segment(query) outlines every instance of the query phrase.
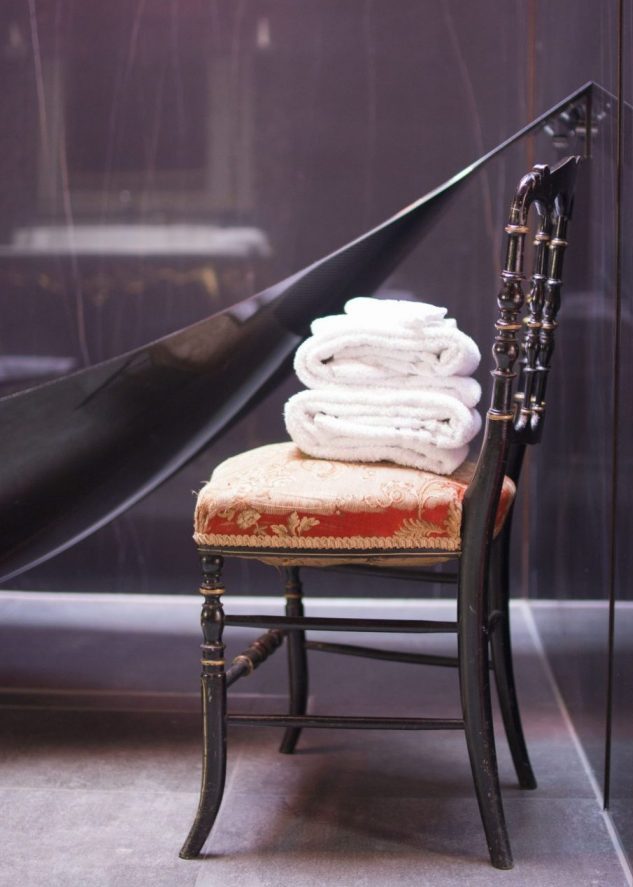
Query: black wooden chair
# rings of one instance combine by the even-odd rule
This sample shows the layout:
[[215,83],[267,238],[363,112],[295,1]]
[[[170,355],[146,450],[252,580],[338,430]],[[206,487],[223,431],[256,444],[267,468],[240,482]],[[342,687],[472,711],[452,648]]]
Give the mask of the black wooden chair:
[[[198,855],[218,813],[224,789],[227,722],[285,726],[281,752],[292,753],[303,727],[346,727],[358,729],[464,729],[478,802],[493,866],[506,870],[513,864],[500,793],[490,699],[490,653],[506,732],[520,787],[530,789],[537,787],[522,732],[512,666],[508,599],[509,553],[512,501],[526,446],[540,441],[544,419],[546,384],[553,350],[567,228],[579,158],[569,158],[554,168],[538,165],[520,181],[511,206],[506,257],[493,350],[494,361],[492,396],[477,464],[446,478],[393,465],[327,462],[303,456],[290,444],[278,444],[244,453],[220,465],[198,497],[195,536],[202,562],[202,693],[204,728],[203,776],[198,814],[180,855],[185,859]],[[306,714],[308,676],[306,650],[312,646],[343,653],[372,653],[366,648],[309,642],[304,634],[308,629],[370,632],[457,633],[458,655],[451,663],[459,668],[462,719],[349,717]],[[459,564],[456,573],[458,611],[457,622],[304,617],[299,567],[352,565],[385,571],[386,575],[413,572],[418,579],[438,580],[430,565],[453,559]],[[253,558],[286,567],[286,616],[225,616],[221,600],[224,591],[221,574],[224,555]],[[261,664],[285,640],[288,648],[290,694],[289,715],[226,715],[226,688]],[[224,625],[259,626],[268,630],[225,669],[223,635]],[[532,204],[537,212],[533,272],[522,338],[524,243]],[[381,659],[426,663],[436,660],[432,655],[380,652]],[[513,369],[521,355],[519,374]]]

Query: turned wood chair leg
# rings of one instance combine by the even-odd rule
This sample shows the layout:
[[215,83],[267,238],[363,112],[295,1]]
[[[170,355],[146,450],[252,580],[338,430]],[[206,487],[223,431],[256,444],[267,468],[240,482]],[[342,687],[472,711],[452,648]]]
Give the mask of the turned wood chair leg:
[[490,694],[485,573],[480,556],[472,558],[464,551],[460,568],[458,599],[458,650],[460,687],[466,740],[476,793],[492,865],[500,869],[511,869],[513,863],[502,803],[497,765]]
[[[308,693],[308,678],[307,655],[305,647],[305,632],[300,630],[292,630],[287,633],[289,687],[289,715],[302,715],[306,712]],[[286,599],[286,615],[290,617],[302,618],[304,614],[302,591],[302,586],[298,567],[288,567],[286,571],[285,595]],[[289,727],[285,731],[279,749],[281,753],[290,754],[294,751],[301,732],[301,728]]]
[[506,734],[519,784],[522,789],[535,789],[537,784],[530,760],[524,736],[515,685],[511,643],[509,600],[509,532],[504,531],[492,546],[489,581],[490,646],[498,696]]
[[180,853],[181,858],[192,858],[198,855],[215,821],[223,797],[226,769],[226,679],[222,636],[224,624],[224,615],[221,599],[224,589],[221,580],[223,560],[220,556],[205,555],[201,558],[203,574],[203,580],[200,590],[204,597],[201,616],[201,624],[203,633],[201,686],[203,727],[203,748],[202,779],[199,804],[195,820]]

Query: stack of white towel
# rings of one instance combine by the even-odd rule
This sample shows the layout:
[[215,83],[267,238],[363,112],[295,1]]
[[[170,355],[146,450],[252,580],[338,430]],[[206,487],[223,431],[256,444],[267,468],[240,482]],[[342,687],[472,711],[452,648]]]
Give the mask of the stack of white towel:
[[287,431],[298,447],[308,455],[335,460],[372,462],[386,460],[442,474],[450,474],[467,458],[468,444],[481,428],[481,417],[474,408],[481,397],[480,385],[471,376],[482,358],[474,341],[458,329],[455,320],[445,318],[446,309],[423,303],[359,297],[348,301],[344,308],[345,314],[319,318],[311,324],[312,335],[297,349],[294,366],[298,377],[309,388],[289,398],[284,410]]

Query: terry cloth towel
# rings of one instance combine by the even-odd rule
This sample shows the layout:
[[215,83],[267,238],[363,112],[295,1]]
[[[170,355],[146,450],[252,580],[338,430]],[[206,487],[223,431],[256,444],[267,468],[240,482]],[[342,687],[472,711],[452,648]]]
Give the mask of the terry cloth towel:
[[386,318],[390,322],[395,319],[402,323],[413,325],[426,325],[433,322],[441,322],[445,317],[448,309],[427,303],[415,301],[394,299],[379,299],[372,297],[356,297],[347,301],[343,309],[346,315],[362,319],[366,321],[375,318],[378,323],[383,324]]
[[373,462],[385,460],[441,474],[451,474],[467,458],[468,444],[481,428],[481,418],[476,411],[468,408],[454,397],[431,391],[403,391],[396,396],[393,390],[352,391],[339,388],[300,391],[286,402],[284,415],[287,430],[291,438],[302,451],[314,457],[346,461]]
[[[446,310],[418,303],[410,303],[387,300],[355,299],[345,305],[353,313],[319,318],[311,324],[312,335],[297,349],[294,365],[297,376],[309,388],[321,388],[335,386],[368,386],[418,389],[438,386],[457,397],[471,408],[478,402],[481,392],[478,382],[467,377],[476,370],[481,358],[479,350],[471,338],[457,328],[454,320],[444,319],[437,314]],[[356,313],[361,302],[375,304],[363,313]],[[401,306],[412,306],[421,309],[416,321],[416,312]]]

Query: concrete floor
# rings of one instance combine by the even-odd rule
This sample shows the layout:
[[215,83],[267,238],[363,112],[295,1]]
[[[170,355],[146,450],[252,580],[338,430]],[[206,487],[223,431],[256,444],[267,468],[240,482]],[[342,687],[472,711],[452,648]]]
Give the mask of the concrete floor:
[[[227,791],[216,826],[199,861],[181,861],[177,854],[195,812],[200,766],[197,680],[199,599],[0,593],[0,706],[1,885],[61,887],[181,887],[255,887],[399,885],[529,885],[533,887],[602,887],[630,884],[597,799],[582,755],[552,686],[529,609],[521,602],[513,610],[516,661],[527,738],[540,787],[532,793],[518,790],[501,729],[498,743],[505,807],[516,863],[511,873],[489,867],[462,734],[306,730],[294,757],[277,754],[279,730],[238,728],[230,730]],[[383,663],[312,653],[311,712],[458,715],[455,670]],[[285,704],[284,654],[232,689],[232,709],[283,712]],[[404,618],[452,618],[451,603],[391,600],[362,605],[363,615],[397,614]],[[450,639],[391,636],[383,646],[450,651]],[[358,615],[361,604],[314,600],[307,614]],[[230,612],[272,611],[266,601],[228,601]],[[253,633],[229,628],[230,657],[244,647]]]

